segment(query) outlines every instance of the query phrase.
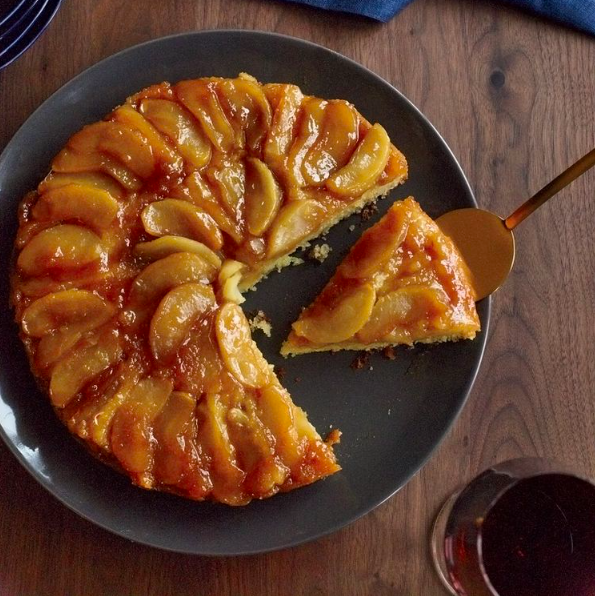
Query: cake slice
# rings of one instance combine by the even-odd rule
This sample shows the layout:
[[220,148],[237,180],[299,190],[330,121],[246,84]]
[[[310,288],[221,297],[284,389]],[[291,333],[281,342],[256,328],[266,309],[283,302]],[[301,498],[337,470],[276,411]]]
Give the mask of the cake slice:
[[412,197],[394,203],[382,219],[363,234],[337,269],[332,278],[310,306],[301,313],[280,351],[285,356],[311,352],[348,350],[368,350],[401,344],[412,345],[417,342],[430,343],[474,338],[480,327],[468,270],[454,245]]

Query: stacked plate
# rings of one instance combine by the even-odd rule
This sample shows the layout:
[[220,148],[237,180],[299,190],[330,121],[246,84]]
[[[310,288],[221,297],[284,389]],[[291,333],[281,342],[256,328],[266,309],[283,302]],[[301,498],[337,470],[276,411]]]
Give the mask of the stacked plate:
[[51,21],[58,9],[62,0],[0,0],[0,70],[11,63],[34,43]]

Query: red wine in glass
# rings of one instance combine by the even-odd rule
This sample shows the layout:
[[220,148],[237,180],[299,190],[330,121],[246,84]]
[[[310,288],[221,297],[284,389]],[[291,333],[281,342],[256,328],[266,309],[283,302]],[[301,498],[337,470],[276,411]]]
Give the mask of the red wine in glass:
[[437,518],[433,533],[432,550],[437,569],[446,587],[454,594],[464,596],[595,596],[595,487],[591,482],[572,473],[563,465],[535,458],[526,458],[502,463],[484,472],[447,502]]

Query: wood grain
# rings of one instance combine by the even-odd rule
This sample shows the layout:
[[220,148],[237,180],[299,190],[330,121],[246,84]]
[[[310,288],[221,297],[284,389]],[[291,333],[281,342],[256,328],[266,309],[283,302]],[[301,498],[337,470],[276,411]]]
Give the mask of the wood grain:
[[[595,173],[586,174],[518,230],[518,260],[509,283],[494,298],[493,318],[484,363],[466,409],[432,460],[399,494],[355,524],[316,543],[263,556],[215,559],[176,555],[133,544],[99,529],[64,508],[30,478],[4,446],[0,446],[0,596],[207,596],[442,595],[429,562],[427,542],[430,523],[444,497],[493,462],[520,455],[538,455],[565,460],[595,478],[595,326],[594,322],[595,286]],[[595,145],[595,39],[485,0],[418,0],[387,25],[273,0],[162,0],[158,2],[117,2],[113,0],[66,0],[53,23],[32,49],[0,74],[0,146],[4,146],[29,114],[53,91],[89,65],[125,47],[169,33],[208,28],[241,28],[270,30],[313,40],[363,63],[402,90],[436,125],[462,164],[480,203],[506,216],[514,206]]]

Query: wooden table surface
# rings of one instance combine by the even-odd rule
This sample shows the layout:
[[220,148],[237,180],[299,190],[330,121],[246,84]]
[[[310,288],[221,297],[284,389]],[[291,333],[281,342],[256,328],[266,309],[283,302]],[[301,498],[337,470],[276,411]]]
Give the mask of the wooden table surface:
[[[562,459],[595,478],[595,250],[595,172],[590,172],[560,194],[556,202],[541,210],[517,232],[518,259],[508,284],[494,298],[492,323],[483,364],[467,405],[450,434],[423,470],[392,499],[351,526],[319,541],[285,551],[257,556],[215,559],[173,554],[128,542],[81,520],[38,486],[4,446],[0,445],[0,596],[221,596],[286,596],[359,595],[430,596],[442,594],[428,557],[428,531],[434,515],[447,494],[490,464],[524,454]],[[274,0],[166,0],[142,2],[107,0],[66,0],[53,23],[33,48],[0,74],[0,148],[4,146],[33,110],[57,88],[87,67],[122,48],[174,32],[215,28],[240,28],[270,30],[312,40],[357,60],[396,86],[424,112],[446,139],[467,175],[480,204],[502,215],[595,145],[595,39],[492,2],[475,0],[417,0],[387,25]]]

